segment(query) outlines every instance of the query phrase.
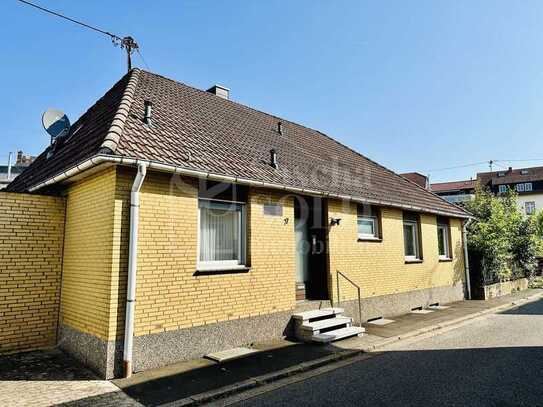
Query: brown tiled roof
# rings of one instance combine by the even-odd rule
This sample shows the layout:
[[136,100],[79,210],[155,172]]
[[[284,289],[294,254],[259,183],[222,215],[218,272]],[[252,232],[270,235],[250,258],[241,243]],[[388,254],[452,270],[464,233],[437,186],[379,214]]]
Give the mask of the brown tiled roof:
[[[500,185],[526,182],[543,181],[543,167],[531,167],[529,168],[511,169],[492,172],[477,173],[477,178],[482,185]],[[524,175],[520,172],[527,171],[528,173]],[[499,173],[503,173],[505,176],[498,176]]]
[[[22,191],[72,167],[80,161],[93,155],[106,152],[113,155],[160,162],[184,168],[305,189],[351,196],[358,199],[378,201],[395,206],[415,206],[429,212],[443,212],[455,216],[467,216],[466,212],[376,163],[320,132],[154,74],[136,69],[124,77],[72,127],[82,126],[49,160],[43,154],[10,186],[10,190]],[[144,103],[147,99],[153,103],[151,128],[143,123]],[[279,167],[275,169],[269,165],[271,148],[277,151]],[[282,122],[282,135],[277,130],[278,121]]]
[[51,158],[47,158],[47,150],[40,154],[31,165],[8,186],[7,191],[21,192],[29,189],[29,188],[78,164],[99,152],[105,136],[110,128],[114,117],[119,108],[120,102],[129,80],[129,73],[118,82],[100,99],[71,126],[72,134],[59,149],[58,147]]
[[431,191],[436,192],[456,191],[461,190],[470,190],[476,187],[476,180],[465,180],[463,181],[455,181],[449,182],[435,183],[431,184]]

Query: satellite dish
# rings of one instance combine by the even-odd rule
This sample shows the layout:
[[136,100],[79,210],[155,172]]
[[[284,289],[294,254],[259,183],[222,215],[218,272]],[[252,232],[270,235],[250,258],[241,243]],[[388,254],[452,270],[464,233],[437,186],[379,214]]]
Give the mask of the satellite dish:
[[70,122],[67,116],[61,111],[57,109],[50,108],[45,111],[42,116],[42,123],[44,128],[54,141],[67,135],[69,131],[70,127]]

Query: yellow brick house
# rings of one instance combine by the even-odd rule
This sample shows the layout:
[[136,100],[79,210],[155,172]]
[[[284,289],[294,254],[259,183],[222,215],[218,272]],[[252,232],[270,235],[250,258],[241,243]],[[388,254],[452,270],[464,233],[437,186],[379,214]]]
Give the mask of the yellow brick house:
[[[228,100],[228,89],[218,86],[202,91],[146,71],[132,69],[72,126],[69,134],[49,147],[10,185],[6,196],[47,195],[54,205],[64,205],[63,245],[56,255],[60,272],[58,294],[59,325],[56,343],[107,378],[138,371],[196,357],[248,343],[293,334],[291,319],[294,313],[340,305],[355,321],[405,313],[416,307],[462,300],[466,295],[463,230],[468,213],[317,131]],[[357,286],[361,295],[361,309],[359,313]]]

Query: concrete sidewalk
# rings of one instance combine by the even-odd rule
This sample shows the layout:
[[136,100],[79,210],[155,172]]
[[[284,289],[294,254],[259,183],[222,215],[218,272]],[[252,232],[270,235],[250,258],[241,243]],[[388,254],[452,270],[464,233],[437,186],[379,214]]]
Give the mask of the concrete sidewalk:
[[144,405],[155,405],[162,404],[179,406],[205,403],[280,380],[342,361],[340,365],[362,357],[372,357],[371,352],[398,341],[423,335],[434,334],[447,329],[451,329],[475,318],[500,311],[541,298],[543,294],[543,289],[533,289],[486,301],[464,301],[448,304],[449,308],[436,310],[428,313],[413,313],[394,318],[394,322],[384,325],[365,324],[367,334],[361,337],[352,338],[327,345],[304,344],[287,341],[278,341],[271,343],[254,345],[260,352],[243,358],[219,364],[203,359],[180,363],[163,368],[150,370],[133,375],[130,379],[123,379],[112,381],[128,395]]
[[363,324],[366,329],[366,336],[347,339],[336,343],[338,347],[351,350],[356,349],[366,352],[374,351],[394,342],[438,331],[487,314],[496,312],[539,298],[543,295],[543,289],[530,289],[489,300],[479,300],[461,301],[445,305],[447,309],[435,309],[423,310],[429,313],[411,313],[392,318],[394,322],[384,325],[377,325],[369,323]]

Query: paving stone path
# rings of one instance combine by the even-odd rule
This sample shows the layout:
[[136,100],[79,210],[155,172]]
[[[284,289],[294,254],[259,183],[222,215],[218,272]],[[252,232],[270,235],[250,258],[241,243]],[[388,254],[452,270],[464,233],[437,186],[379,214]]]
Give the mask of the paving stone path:
[[58,350],[36,351],[16,355],[0,356],[0,407],[23,406],[113,406],[120,407],[141,405],[121,391],[113,384],[105,380],[99,380],[94,373],[87,369],[77,362]]

